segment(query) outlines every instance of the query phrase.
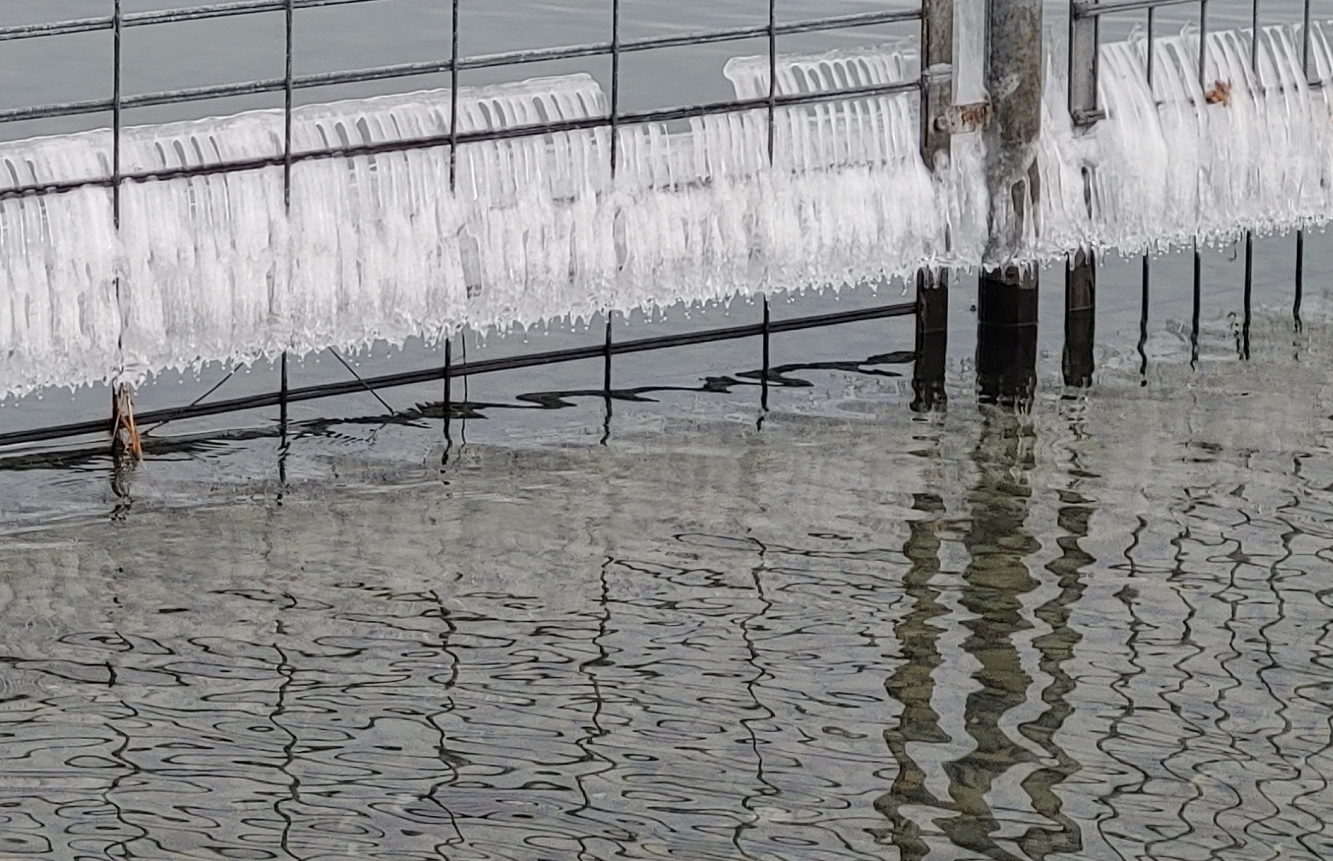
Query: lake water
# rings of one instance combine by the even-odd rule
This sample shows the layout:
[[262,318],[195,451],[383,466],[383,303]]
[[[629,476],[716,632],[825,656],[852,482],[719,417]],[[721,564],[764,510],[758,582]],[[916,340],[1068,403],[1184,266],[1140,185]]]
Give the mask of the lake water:
[[[600,361],[481,377],[454,386],[465,405],[446,439],[439,418],[393,419],[367,394],[296,407],[286,441],[269,411],[158,428],[143,466],[118,471],[101,450],[34,450],[0,459],[0,859],[857,859],[1321,859],[1333,856],[1333,366],[1327,313],[1333,260],[1325,235],[1311,236],[1300,331],[1292,327],[1292,237],[1259,241],[1250,359],[1239,358],[1240,258],[1233,246],[1206,250],[1198,364],[1190,367],[1190,260],[1173,256],[1156,263],[1147,340],[1140,355],[1138,261],[1106,261],[1100,283],[1096,382],[1087,392],[1060,385],[1060,272],[1045,273],[1036,401],[1028,414],[975,406],[971,289],[954,289],[947,413],[913,415],[910,365],[889,354],[913,347],[908,319],[776,336],[772,364],[789,366],[761,409],[756,339],[615,360],[616,400],[602,400]],[[331,67],[423,58],[446,4],[387,0],[379,17],[362,10],[315,41]],[[585,39],[607,4],[470,4],[482,25],[467,53]],[[73,51],[49,79],[0,45],[14,103],[76,97],[97,54]],[[153,43],[140,84],[165,87],[188,65],[209,83],[247,75],[204,53],[201,44]],[[736,23],[761,3],[630,3],[645,29]],[[49,395],[0,410],[5,427],[86,417],[106,404],[99,393]],[[758,307],[743,303],[615,324],[624,337],[755,320]],[[598,341],[592,329],[467,342],[472,358]],[[720,68],[683,61],[679,79],[643,83],[638,99],[691,101]],[[0,21],[98,14],[105,2],[8,0]],[[777,318],[899,298],[854,291],[774,302]],[[191,400],[223,370],[143,392],[146,406]],[[396,410],[440,401],[434,384],[383,392]],[[439,361],[436,353],[360,357],[373,372]],[[224,394],[273,388],[272,368],[229,380]],[[294,385],[346,374],[328,360],[295,370]],[[230,63],[271,56],[255,35]],[[1247,4],[1211,3],[1216,15],[1248,16]],[[1271,3],[1272,16],[1298,16],[1298,3]],[[831,9],[787,4],[793,19]]]

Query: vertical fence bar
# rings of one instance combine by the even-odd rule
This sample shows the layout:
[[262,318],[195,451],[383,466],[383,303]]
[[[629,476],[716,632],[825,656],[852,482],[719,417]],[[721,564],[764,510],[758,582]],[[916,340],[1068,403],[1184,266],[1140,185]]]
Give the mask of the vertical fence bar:
[[115,229],[119,230],[121,218],[122,132],[123,121],[122,56],[123,21],[121,0],[114,0],[113,15],[113,104],[112,171],[113,217]]
[[294,44],[294,0],[286,0],[285,17],[285,50],[286,56],[284,86],[284,200],[286,209],[290,213],[291,199],[293,118]]
[[289,449],[288,432],[289,428],[288,381],[288,356],[285,351],[280,358],[280,398],[279,402],[280,412],[279,420],[280,424],[279,467],[280,485],[285,486],[286,482],[286,462]]
[[612,0],[612,33],[611,52],[612,70],[610,108],[610,157],[611,177],[615,177],[618,169],[619,133],[620,61],[621,57],[620,44],[620,0]]
[[[294,0],[285,0],[285,67],[284,90],[284,155],[283,176],[285,213],[290,217],[293,161],[294,40]],[[287,446],[288,407],[287,403],[288,385],[288,354],[285,350],[281,355],[280,406],[281,441],[279,465],[281,482],[285,484],[285,465]]]
[[768,37],[769,65],[769,94],[768,98],[767,135],[768,156],[770,167],[774,163],[777,83],[776,63],[777,59],[776,0],[769,0]]
[[1305,231],[1301,228],[1297,233],[1295,284],[1295,290],[1293,308],[1294,325],[1297,331],[1301,330],[1302,324],[1301,311],[1302,307],[1305,251]]
[[[934,170],[950,152],[952,134],[948,116],[954,101],[954,0],[923,0],[922,17],[921,154],[928,168]],[[912,385],[914,394],[911,409],[918,412],[941,410],[947,406],[945,383],[950,273],[947,269],[922,269],[917,273],[916,284],[915,354]]]
[[[1293,312],[1294,326],[1298,332],[1302,327],[1301,312],[1303,292],[1305,245],[1305,232],[1302,227],[1297,232],[1295,283],[1293,303]],[[1306,82],[1310,82],[1310,61],[1312,17],[1311,0],[1305,0],[1303,8],[1302,43],[1302,54],[1303,72]]]
[[452,334],[446,340],[444,346],[444,369],[442,414],[443,422],[443,428],[446,444],[445,458],[447,461],[449,445],[451,441],[452,393]]
[[[1191,365],[1196,368],[1199,356],[1199,331],[1201,310],[1202,262],[1200,246],[1196,236],[1194,243],[1194,251],[1191,340]],[[1207,91],[1206,74],[1208,23],[1208,0],[1201,0],[1199,18],[1199,39],[1198,82],[1203,93]]]
[[[142,449],[133,414],[133,391],[122,380],[124,373],[124,337],[127,321],[123,303],[122,280],[118,273],[113,284],[120,325],[118,336],[118,365],[112,387],[112,449],[117,458],[129,453],[137,459],[142,459]],[[112,165],[112,203],[114,227],[118,234],[121,228],[122,201],[123,67],[123,21],[122,0],[114,0],[112,23],[113,34]]]
[[1311,45],[1312,5],[1311,0],[1305,0],[1303,8],[1303,34],[1302,57],[1303,69],[1307,82],[1310,80],[1310,59]]
[[766,292],[763,297],[762,340],[761,396],[761,408],[763,413],[767,413],[769,409],[769,380],[771,363],[770,348],[770,330],[771,320],[770,301]]
[[606,312],[604,350],[604,368],[603,391],[605,412],[603,433],[601,444],[605,445],[609,441],[611,423],[613,415],[612,392],[612,349],[613,345],[612,312],[609,308]]
[[456,190],[457,166],[459,98],[459,10],[460,0],[452,0],[451,25],[451,51],[450,72],[451,76],[450,93],[450,193]]
[[1146,34],[1147,44],[1147,81],[1151,92],[1154,79],[1155,61],[1155,7],[1150,7],[1147,12],[1147,30]]
[[1208,24],[1208,0],[1200,0],[1200,35],[1199,54],[1198,77],[1201,87],[1206,87],[1206,68]]
[[[1247,229],[1245,236],[1245,252],[1243,290],[1243,308],[1242,331],[1240,355],[1243,360],[1250,359],[1250,333],[1252,318],[1253,252],[1253,230]],[[1259,12],[1260,0],[1252,0],[1251,9],[1251,49],[1250,54],[1251,72],[1258,84],[1258,72]]]
[[[1141,385],[1147,385],[1146,375],[1148,364],[1146,345],[1148,334],[1151,270],[1151,256],[1146,250],[1142,258],[1140,332],[1137,348],[1140,358],[1140,369]],[[1155,51],[1155,7],[1150,7],[1147,11],[1146,38],[1146,75],[1150,94],[1154,93]]]
[[1141,385],[1147,385],[1146,375],[1148,364],[1146,352],[1146,345],[1148,337],[1150,286],[1150,257],[1146,252],[1142,259],[1141,282],[1141,306],[1139,339],[1137,345],[1137,349],[1140,359],[1140,369]]

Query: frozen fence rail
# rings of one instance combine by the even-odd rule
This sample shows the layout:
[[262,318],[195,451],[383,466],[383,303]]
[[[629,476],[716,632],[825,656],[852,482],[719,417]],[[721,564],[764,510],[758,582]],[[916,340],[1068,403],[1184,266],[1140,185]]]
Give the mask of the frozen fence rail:
[[[121,93],[119,50],[114,98],[0,112],[2,122],[110,110],[111,130],[0,145],[0,350],[0,396],[103,381],[137,383],[161,370],[422,338],[443,340],[462,327],[502,327],[754,292],[869,281],[957,267],[991,267],[996,222],[1031,209],[1002,263],[1036,265],[1078,252],[1145,249],[1304,226],[1333,216],[1333,125],[1320,83],[1333,72],[1327,40],[1318,25],[1136,39],[1092,48],[1101,61],[1073,64],[1068,95],[1050,74],[1032,176],[1012,201],[988,188],[988,155],[978,135],[947,136],[992,120],[986,104],[959,111],[921,96],[952,75],[950,64],[907,47],[784,57],[776,51],[779,34],[921,19],[927,47],[950,44],[952,4],[782,24],[771,10],[768,26],[631,40],[593,44],[465,58],[454,49],[450,59],[297,78],[290,70],[292,10],[373,0],[256,0],[159,13],[123,14],[34,28],[0,28],[0,41],[285,9],[288,23],[288,70],[285,78],[130,96]],[[729,101],[637,112],[621,110],[616,82],[623,52],[769,36],[768,55],[734,59],[725,70],[736,91]],[[529,63],[602,54],[613,59],[610,93],[585,76],[537,79],[480,89],[452,88],[296,108],[291,94],[300,87],[428,74]],[[128,126],[123,113],[134,107],[259,92],[285,92],[285,109],[160,126]],[[1074,4],[1073,54],[1101,15],[1163,4]],[[1209,96],[1213,80],[1225,85],[1226,99]],[[942,129],[948,158],[934,161]]]

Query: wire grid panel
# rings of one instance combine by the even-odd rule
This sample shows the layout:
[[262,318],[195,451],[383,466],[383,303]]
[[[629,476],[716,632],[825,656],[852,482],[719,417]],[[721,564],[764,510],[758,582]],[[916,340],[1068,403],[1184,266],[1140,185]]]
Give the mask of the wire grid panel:
[[[923,86],[920,79],[802,94],[779,94],[774,86],[761,98],[737,99],[634,112],[620,110],[619,69],[621,56],[635,52],[767,38],[771,63],[776,65],[777,39],[783,36],[922,21],[922,9],[896,9],[778,23],[775,0],[769,0],[767,24],[629,39],[621,39],[620,0],[613,0],[610,41],[470,56],[459,55],[459,0],[452,0],[452,47],[448,60],[395,64],[298,76],[293,74],[293,15],[296,10],[386,2],[382,0],[240,0],[165,11],[126,13],[120,0],[107,0],[113,7],[107,16],[0,28],[0,42],[51,38],[78,33],[109,32],[114,40],[113,92],[109,98],[37,105],[0,111],[0,124],[110,112],[112,116],[113,152],[110,175],[87,178],[19,183],[0,189],[0,198],[58,193],[86,187],[118,188],[125,182],[173,179],[284,167],[288,190],[293,163],[404,151],[537,136],[554,133],[654,123],[767,109],[771,118],[776,108],[917,92]],[[284,11],[286,18],[286,59],[284,77],[144,93],[124,93],[121,85],[124,60],[121,37],[128,29]],[[282,153],[269,157],[227,160],[212,164],[142,172],[122,171],[120,155],[125,112],[138,108],[197,102],[227,97],[282,93],[285,100],[286,133]],[[409,78],[448,73],[452,81],[451,122],[448,133],[379,143],[346,144],[293,151],[290,131],[293,91],[318,87]],[[520,67],[543,62],[609,56],[612,64],[612,89],[608,113],[603,116],[533,123],[471,132],[457,131],[458,74],[468,70]],[[612,135],[612,161],[614,170],[616,137]]]

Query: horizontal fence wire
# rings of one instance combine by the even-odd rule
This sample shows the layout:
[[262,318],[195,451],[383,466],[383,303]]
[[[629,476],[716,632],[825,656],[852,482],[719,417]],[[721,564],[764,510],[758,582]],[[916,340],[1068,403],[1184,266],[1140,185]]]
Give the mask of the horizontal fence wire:
[[[455,82],[460,71],[517,66],[549,61],[605,56],[686,46],[849,29],[922,20],[921,8],[915,8],[743,27],[597,43],[508,52],[442,60],[253,81],[29,107],[0,111],[0,124],[192,102],[211,99],[270,93],[290,94],[293,90],[449,73]],[[899,94],[920,91],[921,78],[905,82],[747,100],[735,100],[461,133],[452,128],[448,134],[373,144],[350,145],[211,164],[64,181],[45,181],[0,188],[0,199],[67,192],[88,187],[114,188],[125,182],[159,181],[251,171],[315,160],[345,158],[512,139],[599,128],[665,122],[757,110]],[[0,28],[0,41],[107,29],[120,33],[127,27],[279,11],[376,2],[381,0],[253,0],[246,2],[17,27]]]
[[[0,189],[0,199],[65,192],[88,187],[110,188],[122,182],[160,181],[234,173],[333,158],[375,155],[448,146],[531,137],[555,133],[611,127],[614,119],[609,115],[454,134],[445,134],[380,143],[335,147],[248,159],[198,166],[125,173],[119,176],[57,182],[42,182]],[[656,123],[769,109],[770,105],[795,106],[870,97],[896,95],[920,91],[918,80],[813,93],[785,95],[642,111],[620,113],[614,121],[620,126]]]
[[[136,420],[141,425],[205,417],[378,390],[462,377],[702,344],[914,315],[917,307],[914,301],[797,318],[591,345],[582,347],[467,362],[449,362],[445,365],[422,370],[315,385],[231,399],[137,413]],[[59,440],[110,432],[113,428],[113,419],[101,419],[80,423],[10,432],[0,434],[0,447]]]
[[[617,46],[609,42],[505,52],[441,61],[410,63],[298,76],[291,81],[295,90],[397,79],[426,75],[504,67],[573,59],[736,41],[769,36],[769,25],[761,25],[623,40]],[[284,77],[126,96],[121,103],[124,108],[143,108],[241,96],[281,92],[287,86]],[[922,17],[919,9],[839,16],[779,24],[774,27],[775,35],[783,36],[915,21]],[[111,99],[98,99],[41,105],[0,111],[0,124],[99,113],[112,110]],[[381,2],[377,0],[340,0],[344,2]],[[274,4],[275,9],[285,8],[280,4]],[[302,7],[298,0],[293,8]]]
[[[241,2],[221,3],[186,8],[125,14],[121,16],[121,27],[128,28],[239,16],[244,16],[283,11],[287,8],[287,0],[241,0]],[[0,27],[0,41],[11,41],[112,30],[116,27],[114,15],[70,20]],[[385,0],[293,0],[292,7],[299,9],[366,4]]]
[[1207,0],[1073,0],[1072,11],[1075,18],[1094,17],[1103,15],[1155,9],[1160,7],[1184,5],[1196,5],[1207,2]]

